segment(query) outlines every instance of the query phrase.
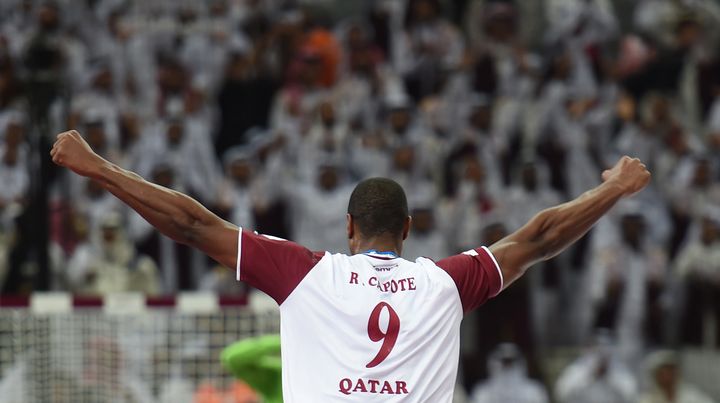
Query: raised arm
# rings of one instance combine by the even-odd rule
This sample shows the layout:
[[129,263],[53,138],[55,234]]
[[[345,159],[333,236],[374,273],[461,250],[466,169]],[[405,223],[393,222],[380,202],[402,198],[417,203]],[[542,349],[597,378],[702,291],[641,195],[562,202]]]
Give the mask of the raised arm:
[[138,175],[112,164],[95,153],[77,131],[72,130],[58,135],[51,152],[52,159],[57,164],[98,182],[106,189],[136,211],[163,234],[178,242],[197,248],[227,267],[234,268],[238,254],[238,228],[215,215],[193,199],[179,192],[146,181]]
[[613,168],[602,173],[603,184],[586,192],[574,200],[542,211],[535,216],[523,227],[489,247],[501,269],[506,287],[525,273],[526,269],[538,262],[547,260],[559,254],[589,231],[595,223],[615,205],[621,198],[633,195],[641,190],[649,183],[650,174],[643,163],[638,159],[625,156],[621,158]]

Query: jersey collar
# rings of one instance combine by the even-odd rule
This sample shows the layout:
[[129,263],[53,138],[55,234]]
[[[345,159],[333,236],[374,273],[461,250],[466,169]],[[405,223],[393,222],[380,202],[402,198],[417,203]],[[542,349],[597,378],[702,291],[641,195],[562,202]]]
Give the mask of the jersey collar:
[[391,259],[395,259],[399,257],[395,252],[389,251],[378,251],[374,249],[372,249],[362,252],[362,254],[372,257],[381,259],[385,259],[389,260]]

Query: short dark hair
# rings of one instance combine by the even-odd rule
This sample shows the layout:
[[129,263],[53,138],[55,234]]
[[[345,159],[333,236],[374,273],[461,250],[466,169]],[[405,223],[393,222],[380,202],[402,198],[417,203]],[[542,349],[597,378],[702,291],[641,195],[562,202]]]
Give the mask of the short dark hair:
[[377,177],[364,180],[357,185],[351,194],[348,206],[348,212],[353,218],[363,236],[370,237],[386,234],[397,235],[402,233],[405,220],[408,216],[408,208],[406,196],[402,187],[396,182],[390,179]]

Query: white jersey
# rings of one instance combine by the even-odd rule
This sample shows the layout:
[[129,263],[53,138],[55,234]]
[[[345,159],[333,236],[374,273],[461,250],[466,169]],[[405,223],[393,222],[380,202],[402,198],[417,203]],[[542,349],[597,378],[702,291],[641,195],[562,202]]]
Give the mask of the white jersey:
[[309,251],[295,243],[240,230],[237,274],[239,279],[269,294],[280,304],[283,396],[286,403],[329,402],[414,402],[451,403],[455,385],[459,356],[459,327],[464,313],[478,306],[501,290],[503,279],[499,268],[489,249],[482,247],[436,262],[423,258],[411,262],[387,253],[371,251],[353,256]]

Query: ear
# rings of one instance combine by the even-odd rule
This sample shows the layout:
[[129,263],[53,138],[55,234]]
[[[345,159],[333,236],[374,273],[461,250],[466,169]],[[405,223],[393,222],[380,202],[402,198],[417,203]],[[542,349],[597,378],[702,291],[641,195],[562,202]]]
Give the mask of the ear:
[[403,228],[402,237],[403,241],[406,240],[409,235],[410,230],[412,222],[412,217],[408,215],[405,220]]
[[348,239],[352,239],[354,236],[354,221],[352,216],[348,213],[346,214],[347,224],[347,229],[346,227],[347,235]]

